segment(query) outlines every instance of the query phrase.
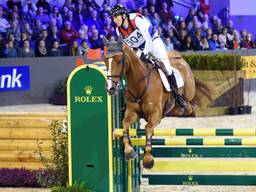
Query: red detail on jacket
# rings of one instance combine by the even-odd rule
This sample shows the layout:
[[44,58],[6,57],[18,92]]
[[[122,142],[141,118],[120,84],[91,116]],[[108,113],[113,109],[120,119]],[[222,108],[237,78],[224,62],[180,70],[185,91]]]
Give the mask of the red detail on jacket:
[[[125,38],[131,34],[137,27],[135,23],[135,19],[136,17],[134,19],[130,19],[129,22],[129,24],[128,29],[123,28],[122,26],[120,27],[118,27],[119,32],[121,33],[124,38]],[[136,13],[136,16],[142,17],[143,17],[140,13]]]

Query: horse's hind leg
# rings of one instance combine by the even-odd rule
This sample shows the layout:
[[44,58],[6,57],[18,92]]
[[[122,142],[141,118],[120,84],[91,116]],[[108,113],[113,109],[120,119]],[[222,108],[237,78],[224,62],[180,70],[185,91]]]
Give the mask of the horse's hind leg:
[[155,113],[150,116],[149,115],[148,122],[145,127],[146,131],[146,145],[144,150],[143,163],[143,167],[147,169],[151,169],[154,165],[154,161],[152,153],[152,141],[153,131],[156,126],[160,123],[161,117],[161,113],[157,112],[155,112]]
[[138,117],[137,113],[131,111],[127,108],[125,112],[125,116],[123,120],[123,138],[124,148],[125,158],[126,160],[130,160],[136,158],[137,155],[134,150],[131,144],[129,136],[129,128],[131,124],[135,122],[138,118]]

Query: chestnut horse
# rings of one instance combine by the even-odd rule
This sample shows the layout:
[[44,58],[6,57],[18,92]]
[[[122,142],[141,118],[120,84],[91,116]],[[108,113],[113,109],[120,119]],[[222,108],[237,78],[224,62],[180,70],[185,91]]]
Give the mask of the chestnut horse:
[[[127,160],[134,159],[136,155],[129,139],[129,126],[143,116],[147,123],[145,127],[146,131],[146,145],[144,149],[143,164],[144,168],[151,169],[154,165],[154,160],[152,154],[152,140],[153,130],[160,122],[163,117],[165,117],[166,113],[172,111],[174,115],[180,115],[178,106],[175,106],[175,100],[172,92],[166,92],[161,80],[157,69],[154,64],[150,63],[147,64],[141,61],[134,51],[123,43],[120,38],[117,42],[111,43],[104,39],[105,45],[107,44],[108,52],[104,60],[107,67],[107,90],[110,95],[116,95],[119,89],[120,80],[126,76],[127,78],[127,84],[125,96],[126,102],[126,106],[125,115],[123,121],[123,138],[125,157]],[[178,89],[183,96],[187,103],[187,107],[183,112],[187,115],[194,113],[196,104],[201,104],[204,97],[211,101],[211,89],[204,83],[194,78],[191,70],[188,64],[182,58],[178,52],[173,52],[169,54],[171,63],[181,74],[184,81],[184,86]]]

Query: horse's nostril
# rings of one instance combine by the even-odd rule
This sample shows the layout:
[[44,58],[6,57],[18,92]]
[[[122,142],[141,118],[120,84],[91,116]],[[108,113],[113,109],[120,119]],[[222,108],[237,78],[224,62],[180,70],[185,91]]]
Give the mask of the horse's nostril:
[[113,87],[108,90],[108,91],[110,95],[114,95],[116,91],[115,88],[114,89]]

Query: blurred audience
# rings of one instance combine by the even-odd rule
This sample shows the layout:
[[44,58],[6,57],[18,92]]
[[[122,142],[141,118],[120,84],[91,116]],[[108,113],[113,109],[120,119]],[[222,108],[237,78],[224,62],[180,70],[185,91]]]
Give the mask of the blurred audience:
[[[102,5],[98,5],[96,0],[7,0],[6,4],[0,5],[0,58],[30,57],[63,56],[87,56],[88,50],[95,49],[104,49],[103,40],[99,37],[102,35],[106,36],[110,41],[115,41],[116,38],[115,27],[109,15],[109,10],[114,4],[124,2],[121,0],[117,0],[111,3],[105,0]],[[163,39],[166,50],[170,51],[174,49],[180,51],[215,50],[240,49],[250,49],[256,47],[256,43],[253,36],[245,29],[237,31],[232,20],[228,21],[227,25],[224,25],[221,19],[217,15],[209,16],[209,4],[204,0],[197,0],[197,6],[190,9],[186,17],[184,18],[174,13],[173,8],[175,5],[172,0],[147,0],[144,7],[143,1],[126,1],[125,4],[131,12],[140,12],[152,23],[153,29],[158,31],[159,37]]]

